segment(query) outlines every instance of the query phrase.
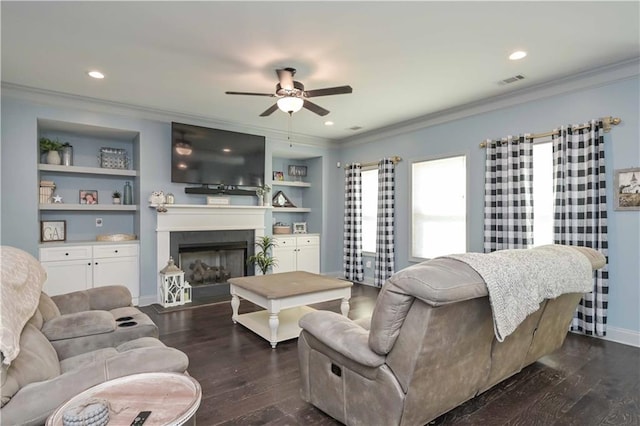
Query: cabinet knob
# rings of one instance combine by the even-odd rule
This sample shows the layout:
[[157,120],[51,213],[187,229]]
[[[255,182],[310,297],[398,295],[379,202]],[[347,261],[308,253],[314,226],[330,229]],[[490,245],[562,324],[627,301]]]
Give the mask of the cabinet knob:
[[95,265],[98,265],[98,262],[95,262]]
[[87,265],[90,266],[91,264],[91,262],[88,262]]
[[65,253],[65,256],[69,256],[69,253]]
[[115,253],[119,253],[118,252],[117,248],[116,250],[114,250]]

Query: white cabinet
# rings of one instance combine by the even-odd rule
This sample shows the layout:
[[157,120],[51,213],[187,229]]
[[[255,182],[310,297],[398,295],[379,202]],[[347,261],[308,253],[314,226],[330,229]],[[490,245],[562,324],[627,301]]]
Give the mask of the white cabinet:
[[42,290],[49,295],[55,295],[97,287],[109,285],[124,285],[131,291],[134,305],[138,303],[139,293],[139,244],[90,244],[76,245],[68,244],[52,247],[41,247],[39,252],[40,260],[47,273],[47,279]]
[[305,271],[313,273],[319,273],[320,269],[320,236],[317,234],[302,234],[298,235],[278,236],[273,238],[277,245],[273,249],[273,257],[277,260],[277,264],[273,269],[273,273],[287,272],[292,271]]

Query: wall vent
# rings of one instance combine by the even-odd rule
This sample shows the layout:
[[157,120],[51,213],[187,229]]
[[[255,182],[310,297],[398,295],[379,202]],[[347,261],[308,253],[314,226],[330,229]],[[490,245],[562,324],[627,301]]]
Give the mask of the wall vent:
[[517,76],[510,77],[502,80],[498,82],[498,84],[503,85],[510,84],[524,79],[525,77],[521,75],[515,75]]

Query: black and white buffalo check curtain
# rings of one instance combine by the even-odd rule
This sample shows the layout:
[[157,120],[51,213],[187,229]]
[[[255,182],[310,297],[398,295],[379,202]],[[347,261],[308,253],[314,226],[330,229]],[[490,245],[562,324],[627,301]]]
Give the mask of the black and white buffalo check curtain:
[[496,141],[486,141],[485,197],[484,212],[484,249],[486,253],[504,249],[529,248],[533,242],[533,141],[525,135],[517,138],[509,137]]
[[586,125],[573,128],[572,126],[563,127],[552,137],[554,162],[554,243],[589,247],[600,251],[607,259],[607,264],[602,268],[594,272],[594,287],[592,292],[585,294],[578,307],[570,329],[589,335],[605,336],[608,304],[608,259],[607,218],[604,146],[602,132],[602,122],[594,120]]
[[343,253],[343,266],[345,279],[352,281],[362,282],[364,279],[364,271],[362,257],[362,186],[361,167],[359,163],[348,164],[345,170],[344,220]]
[[394,220],[395,198],[395,166],[392,160],[388,158],[384,158],[378,162],[378,190],[376,244],[376,250],[374,280],[374,285],[381,288],[387,278],[393,275],[395,264],[394,259],[395,255],[394,248]]

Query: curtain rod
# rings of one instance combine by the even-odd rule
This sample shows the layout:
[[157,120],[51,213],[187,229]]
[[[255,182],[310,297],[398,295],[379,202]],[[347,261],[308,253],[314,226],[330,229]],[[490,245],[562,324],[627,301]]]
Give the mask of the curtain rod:
[[[379,164],[376,160],[375,162],[361,163],[360,164],[361,167],[365,167],[376,166]],[[402,161],[402,158],[398,156],[394,156],[390,158],[393,164],[395,165],[401,161]],[[344,167],[346,169],[349,165],[351,163],[347,163]]]
[[[608,116],[600,119],[603,123],[603,128],[604,132],[609,132],[612,125],[617,125],[621,123],[621,119],[617,117]],[[524,137],[528,139],[535,139],[547,137],[560,134],[559,131],[549,131],[549,132],[533,134]],[[578,130],[587,128],[591,125],[587,125],[583,126],[574,126],[573,129]],[[488,142],[484,141],[479,144],[480,148],[485,148]]]

